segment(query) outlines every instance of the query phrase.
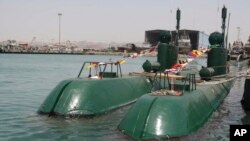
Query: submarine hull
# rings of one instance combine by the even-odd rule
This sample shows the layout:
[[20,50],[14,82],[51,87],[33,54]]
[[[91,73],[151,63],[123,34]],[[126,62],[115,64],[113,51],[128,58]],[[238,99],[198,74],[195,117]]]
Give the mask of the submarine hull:
[[143,77],[125,77],[121,78],[114,78],[92,79],[73,79],[65,80],[59,83],[51,92],[39,108],[38,113],[42,114],[55,115],[69,116],[74,115],[81,115],[85,116],[92,115],[102,114],[117,108],[135,101],[139,97],[151,91],[151,85],[147,79]]
[[197,89],[193,91],[186,91],[180,96],[166,95],[162,96],[156,96],[151,94],[147,94],[143,96],[139,99],[137,101],[126,115],[121,122],[118,127],[122,132],[135,139],[153,139],[168,138],[184,136],[189,134],[195,131],[204,125],[204,123],[208,120],[212,113],[216,110],[223,100],[228,94],[234,82],[235,78],[230,78],[217,82],[213,82],[197,84]]

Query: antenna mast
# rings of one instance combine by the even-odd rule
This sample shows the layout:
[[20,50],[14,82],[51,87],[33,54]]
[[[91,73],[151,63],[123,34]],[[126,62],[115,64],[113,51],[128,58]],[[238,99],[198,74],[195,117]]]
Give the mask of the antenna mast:
[[237,27],[238,32],[237,36],[237,40],[239,43],[240,39],[240,27]]
[[228,39],[229,27],[230,17],[230,13],[229,12],[228,25],[227,30],[226,43],[226,50],[227,48],[228,43]]
[[223,40],[222,44],[224,47],[225,43],[225,28],[226,28],[225,24],[227,12],[227,8],[224,6],[222,9],[222,28],[221,26],[222,30],[222,34]]
[[178,46],[179,33],[180,23],[181,12],[178,8],[176,14],[177,25],[176,26],[176,34],[175,45]]

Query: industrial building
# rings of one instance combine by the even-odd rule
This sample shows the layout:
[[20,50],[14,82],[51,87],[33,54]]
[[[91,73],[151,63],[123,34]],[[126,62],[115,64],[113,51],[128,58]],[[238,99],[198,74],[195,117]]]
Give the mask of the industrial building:
[[[190,40],[190,44],[191,44],[190,50],[194,50],[201,48],[207,48],[209,46],[209,42],[208,40],[209,36],[205,33],[200,31],[195,30],[191,30],[183,29],[184,30],[179,30],[179,40],[185,38]],[[162,30],[147,30],[149,31],[145,31],[145,42],[150,44],[155,45],[160,41],[160,37],[162,33],[166,32],[170,32],[172,37],[171,40],[172,43],[174,43],[176,36],[176,31]]]

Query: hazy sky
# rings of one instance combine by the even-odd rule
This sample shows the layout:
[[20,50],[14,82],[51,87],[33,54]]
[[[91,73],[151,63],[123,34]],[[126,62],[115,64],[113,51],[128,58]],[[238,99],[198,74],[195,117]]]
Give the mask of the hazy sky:
[[159,29],[174,30],[176,25],[176,12],[177,8],[181,8],[181,20],[180,25],[181,29],[191,29],[203,31],[208,34],[216,30],[221,32],[221,9],[224,4],[228,9],[228,13],[231,12],[229,32],[229,41],[231,42],[237,39],[238,32],[236,27],[240,27],[240,37],[244,43],[250,34],[250,0],[0,0],[0,41],[11,39],[30,42],[34,36],[38,41],[52,42],[50,41],[58,42],[59,26],[59,20],[58,13],[62,13],[61,22],[61,40],[64,41],[68,40],[73,41],[82,41],[113,42],[143,42],[145,30]]

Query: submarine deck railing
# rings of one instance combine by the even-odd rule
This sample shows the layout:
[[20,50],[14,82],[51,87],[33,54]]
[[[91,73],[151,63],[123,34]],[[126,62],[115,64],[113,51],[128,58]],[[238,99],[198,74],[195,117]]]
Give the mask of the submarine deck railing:
[[[180,79],[181,81],[185,81],[181,83],[182,88],[180,90],[184,92],[186,88],[186,84],[188,83],[188,90],[191,91],[196,90],[196,85],[195,74],[189,73],[186,77],[182,76],[172,75],[174,76],[169,75],[169,72],[168,71],[163,73],[163,77],[162,74],[162,72],[156,72],[154,76],[152,88],[152,92],[154,88],[154,86],[155,82],[157,86],[158,83],[158,89],[165,89],[169,88],[170,89],[174,89],[175,85],[174,79]],[[158,73],[160,73],[159,76],[159,80],[157,79]],[[168,88],[166,85],[166,80],[167,78],[167,82]],[[162,82],[163,80],[163,87],[161,86]],[[173,82],[170,81],[173,80]]]
[[[96,64],[99,70],[99,74],[97,74],[97,70],[96,69],[96,74],[94,74],[102,77],[105,77],[106,69],[107,69],[107,65],[110,65],[111,66],[109,74],[110,73],[114,73],[113,69],[113,65],[116,65],[117,70],[116,68],[115,78],[116,77],[122,77],[122,72],[120,63],[116,62],[95,62],[88,61],[84,62],[77,77],[77,78],[81,78],[80,77],[84,68],[86,64],[93,65],[91,64]],[[89,74],[88,76],[89,78],[92,74],[92,69],[90,66],[89,70]],[[102,66],[104,66],[103,70],[102,68],[101,65]]]
[[[155,88],[157,90],[171,88],[170,83],[171,85],[171,79],[180,80],[182,81],[181,86],[182,84],[182,89],[180,90],[184,91],[187,83],[190,91],[196,90],[196,82],[197,84],[195,77],[196,79],[195,74],[190,73],[186,76],[182,76],[178,75],[170,74],[168,72],[164,72],[148,73],[146,72],[142,73],[132,72],[134,73],[130,73],[130,75],[137,75],[144,76],[150,78],[152,84],[152,88],[151,91],[154,91]],[[163,82],[163,86],[162,84]]]

